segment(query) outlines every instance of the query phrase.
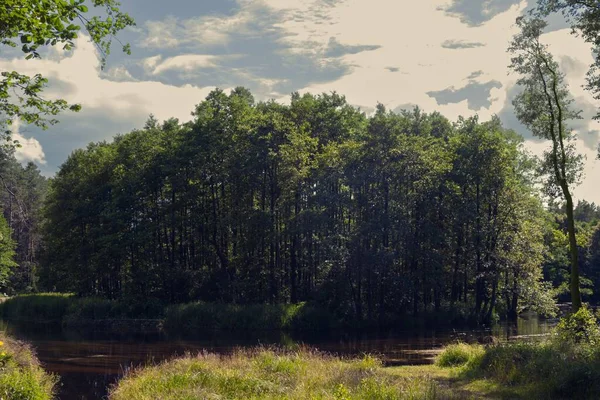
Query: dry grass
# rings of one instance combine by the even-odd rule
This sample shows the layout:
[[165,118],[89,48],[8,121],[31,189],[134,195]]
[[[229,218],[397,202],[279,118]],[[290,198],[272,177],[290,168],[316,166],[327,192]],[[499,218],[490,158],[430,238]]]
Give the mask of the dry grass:
[[228,356],[205,354],[185,357],[153,367],[139,370],[124,378],[109,396],[111,400],[175,399],[179,400],[204,399],[322,399],[433,399],[440,398],[437,383],[428,375],[414,376],[404,376],[382,366],[378,359],[368,356],[359,359],[347,360],[310,350],[288,351],[261,348],[252,350],[239,350]]
[[0,339],[3,343],[0,347],[0,398],[14,400],[48,400],[53,398],[55,385],[57,380],[56,378],[44,372],[40,365],[31,348],[26,344],[22,342],[14,340],[4,335],[0,335]]

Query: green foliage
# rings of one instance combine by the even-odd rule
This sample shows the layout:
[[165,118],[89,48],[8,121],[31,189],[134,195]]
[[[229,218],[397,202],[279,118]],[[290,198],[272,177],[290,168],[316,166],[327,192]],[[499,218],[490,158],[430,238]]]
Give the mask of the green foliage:
[[[52,181],[44,212],[46,249],[40,283],[43,288],[109,298],[157,298],[166,303],[177,304],[200,301],[203,305],[174,308],[171,317],[190,325],[246,326],[248,317],[269,322],[268,326],[281,326],[279,313],[246,315],[235,305],[262,304],[296,304],[304,302],[315,306],[301,308],[291,324],[313,329],[330,326],[329,312],[352,326],[397,325],[408,315],[452,315],[490,323],[497,315],[498,303],[515,314],[523,307],[551,310],[552,296],[545,295],[540,266],[543,261],[543,210],[532,185],[533,161],[524,153],[520,136],[503,128],[498,118],[485,122],[462,118],[454,125],[437,113],[427,114],[418,108],[397,114],[380,105],[372,117],[365,116],[338,94],[293,95],[289,105],[255,101],[247,89],[239,88],[228,94],[215,89],[195,108],[193,121],[182,125],[174,118],[161,123],[150,117],[144,128],[73,152]],[[216,322],[203,322],[222,314]]]
[[6,220],[1,214],[0,216],[0,287],[6,291],[7,284],[10,276],[14,269],[17,265],[14,260],[15,252],[15,243],[12,238],[10,229]]
[[12,152],[0,152],[0,176],[2,180],[2,185],[4,190],[0,191],[0,208],[2,208],[4,217],[10,226],[10,236],[14,243],[14,260],[17,265],[11,269],[9,281],[3,285],[6,294],[11,296],[17,293],[31,293],[37,289],[37,275],[39,264],[39,254],[42,243],[40,230],[41,210],[43,199],[47,189],[46,180],[40,173],[39,169],[31,162],[24,166],[16,160]]
[[539,18],[518,17],[517,21],[520,31],[510,44],[509,51],[512,55],[510,68],[520,76],[516,83],[524,90],[512,101],[517,118],[537,137],[547,140],[549,145],[543,156],[540,171],[545,177],[545,194],[552,199],[561,196],[565,201],[571,266],[570,283],[569,287],[574,311],[578,310],[582,303],[580,287],[579,259],[574,216],[574,206],[571,193],[573,185],[579,182],[583,168],[583,156],[576,151],[576,138],[572,130],[568,128],[568,122],[575,119],[581,119],[581,110],[574,110],[571,106],[574,100],[568,89],[564,74],[547,49],[547,45],[541,43],[540,38],[547,25],[545,21]]
[[340,318],[313,304],[304,303],[285,305],[256,304],[252,305],[238,305],[218,303],[204,303],[200,302],[167,306],[157,299],[133,300],[112,300],[100,298],[80,298],[70,294],[47,293],[15,296],[7,299],[0,304],[0,316],[6,320],[33,322],[52,322],[73,326],[77,326],[95,321],[110,320],[153,319],[163,320],[163,327],[167,332],[175,334],[193,334],[204,331],[229,331],[246,332],[271,330],[326,331],[341,326]]
[[[102,66],[110,52],[112,41],[117,33],[127,27],[135,25],[133,19],[119,9],[120,3],[115,0],[4,0],[0,9],[0,44],[12,47],[20,46],[27,59],[41,58],[41,49],[48,46],[63,45],[64,50],[71,50],[80,30],[84,28],[102,55]],[[71,105],[64,100],[45,100],[41,95],[48,81],[38,73],[33,77],[22,74],[17,71],[2,71],[0,81],[0,127],[4,128],[12,123],[15,118],[45,128],[50,124],[57,123],[56,119],[48,119],[67,109],[78,112],[81,107],[75,104]],[[89,17],[89,4],[101,12]],[[123,51],[130,54],[130,45],[124,44]],[[10,138],[10,128],[3,132]]]
[[555,333],[560,342],[565,343],[583,344],[593,346],[600,344],[600,328],[598,325],[598,321],[588,306],[584,306],[576,312],[565,317],[562,317],[555,329]]
[[139,370],[124,378],[109,396],[113,400],[126,399],[130,400],[160,397],[161,399],[206,398],[289,399],[370,399],[374,400],[395,399],[437,399],[437,386],[434,381],[425,376],[406,379],[391,374],[372,358],[343,361],[327,355],[306,350],[285,353],[280,351],[260,349],[249,351],[240,351],[230,356],[221,357],[209,354],[179,359],[154,367]]
[[63,318],[64,323],[71,324],[89,320],[131,319],[158,319],[164,317],[164,305],[160,302],[153,299],[148,299],[142,302],[129,300],[111,300],[100,298],[73,298],[70,303]]
[[10,320],[33,321],[43,322],[44,321],[52,321],[57,322],[62,320],[67,313],[69,306],[73,303],[74,299],[73,294],[47,293],[31,294],[12,297],[7,299],[0,304],[0,314],[3,319]]
[[437,366],[446,368],[451,367],[463,366],[469,363],[476,363],[481,358],[484,353],[484,347],[480,345],[471,345],[463,343],[459,343],[455,344],[452,344],[445,347],[441,354],[438,355],[435,362]]
[[45,373],[29,347],[21,343],[15,342],[10,338],[3,336],[3,340],[0,344],[0,355],[3,361],[0,367],[0,397],[4,399],[17,400],[49,400],[54,398],[54,388],[57,381],[54,377]]
[[[600,51],[600,27],[598,23],[600,19],[600,5],[597,0],[584,1],[576,0],[538,0],[537,5],[531,12],[545,17],[553,13],[560,12],[565,16],[567,20],[571,25],[573,32],[581,37],[595,49],[594,53],[594,62],[590,67],[587,74],[587,82],[586,89],[590,91],[596,99],[600,99]],[[594,119],[600,118],[600,113],[598,113]]]

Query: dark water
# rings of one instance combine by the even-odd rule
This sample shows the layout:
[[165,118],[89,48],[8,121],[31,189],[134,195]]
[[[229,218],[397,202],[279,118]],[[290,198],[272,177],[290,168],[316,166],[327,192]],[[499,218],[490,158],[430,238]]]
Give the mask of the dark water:
[[336,354],[349,356],[367,353],[377,354],[389,365],[401,365],[431,363],[442,346],[453,341],[475,341],[490,334],[502,340],[509,340],[523,336],[538,335],[548,332],[554,322],[541,320],[533,315],[521,319],[515,324],[500,324],[489,330],[418,330],[390,333],[351,334],[338,332],[325,337],[299,337],[281,333],[266,333],[258,335],[228,335],[218,334],[185,340],[161,335],[114,336],[95,332],[81,333],[40,326],[27,326],[2,322],[0,327],[14,337],[32,344],[45,369],[60,376],[59,400],[93,400],[106,398],[109,388],[131,368],[156,363],[189,353],[193,354],[203,351],[226,353],[240,347],[263,345],[280,345],[303,344]]

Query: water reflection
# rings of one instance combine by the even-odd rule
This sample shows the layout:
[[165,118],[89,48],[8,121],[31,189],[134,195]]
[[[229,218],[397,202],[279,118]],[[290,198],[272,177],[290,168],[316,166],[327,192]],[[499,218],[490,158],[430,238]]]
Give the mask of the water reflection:
[[366,353],[377,354],[389,365],[400,365],[430,363],[444,345],[458,340],[472,342],[491,335],[502,341],[521,336],[534,337],[548,332],[555,322],[540,319],[533,315],[527,315],[513,324],[499,324],[488,330],[422,330],[388,333],[335,332],[325,336],[302,336],[276,332],[264,332],[260,334],[238,334],[234,335],[214,334],[191,339],[185,339],[163,335],[112,335],[100,332],[82,332],[62,330],[56,327],[0,322],[0,328],[19,339],[28,341],[33,345],[46,370],[61,376],[60,400],[88,400],[105,398],[109,388],[121,376],[131,368],[156,363],[189,353],[193,354],[204,350],[219,353],[228,353],[239,347],[266,345],[291,346],[297,344],[303,344],[342,356],[356,356]]

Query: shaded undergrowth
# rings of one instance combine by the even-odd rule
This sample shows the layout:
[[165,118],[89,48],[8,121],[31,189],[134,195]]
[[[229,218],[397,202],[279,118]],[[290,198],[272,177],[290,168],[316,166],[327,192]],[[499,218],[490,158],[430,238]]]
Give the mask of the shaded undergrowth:
[[446,326],[468,325],[472,323],[464,309],[456,309],[452,312],[431,312],[415,317],[402,314],[388,315],[384,318],[375,320],[357,319],[342,312],[335,312],[320,304],[307,302],[292,304],[233,304],[209,302],[196,302],[170,305],[153,298],[119,300],[89,297],[83,299],[72,294],[49,293],[14,296],[0,303],[0,317],[6,320],[25,322],[54,323],[72,328],[89,327],[96,329],[119,330],[161,330],[178,335],[192,335],[202,332],[255,332],[268,330],[275,331],[322,332],[352,329],[370,330],[375,329],[406,330],[434,326]]

